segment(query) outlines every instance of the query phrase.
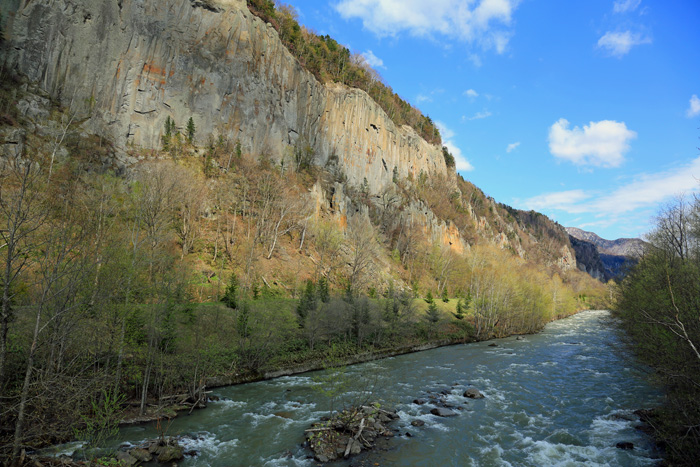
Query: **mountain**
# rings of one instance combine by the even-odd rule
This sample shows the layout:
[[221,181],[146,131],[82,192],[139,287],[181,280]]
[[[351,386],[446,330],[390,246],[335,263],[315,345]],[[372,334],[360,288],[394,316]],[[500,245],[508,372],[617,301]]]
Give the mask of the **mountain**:
[[589,242],[595,245],[601,253],[620,256],[635,257],[640,255],[646,243],[642,240],[637,238],[622,238],[614,240],[607,240],[600,237],[597,234],[572,227],[566,227],[567,233],[575,238]]
[[585,272],[594,278],[606,283],[610,278],[606,273],[606,269],[597,248],[593,243],[583,240],[582,240],[570,235],[569,238],[572,246],[575,251],[577,266],[580,270]]
[[632,238],[624,238],[613,240],[606,240],[594,233],[571,227],[565,228],[569,235],[572,246],[576,252],[576,258],[579,269],[588,273],[595,278],[606,282],[611,279],[623,278],[627,268],[634,264],[644,248],[645,242],[640,239]]
[[[50,5],[40,2],[14,3],[6,13],[4,67],[40,86],[42,92],[65,107],[67,121],[80,122],[79,134],[93,134],[110,141],[111,157],[103,157],[103,166],[117,165],[120,171],[127,171],[142,159],[137,150],[164,150],[164,137],[171,132],[185,134],[187,121],[191,118],[197,130],[194,142],[198,155],[224,141],[241,153],[295,170],[309,163],[330,173],[310,190],[318,215],[328,215],[344,228],[353,216],[371,214],[372,206],[400,193],[401,208],[386,229],[402,230],[402,225],[420,223],[430,242],[437,242],[460,254],[481,240],[513,251],[517,256],[556,265],[566,270],[576,267],[573,252],[563,228],[541,215],[506,209],[455,174],[439,144],[430,144],[407,125],[399,125],[365,91],[335,82],[320,82],[284,45],[277,29],[254,14],[250,2],[236,0],[216,1],[174,0],[152,1],[123,0],[113,1],[58,0]],[[46,114],[36,102],[45,98],[34,96],[23,107],[24,115],[33,118]],[[411,190],[395,193],[398,179],[421,185],[422,194]],[[14,151],[24,136],[21,130],[13,130],[5,149]],[[360,207],[350,191],[364,193],[369,209]],[[231,157],[219,167],[230,167]],[[169,131],[167,122],[175,122]]]

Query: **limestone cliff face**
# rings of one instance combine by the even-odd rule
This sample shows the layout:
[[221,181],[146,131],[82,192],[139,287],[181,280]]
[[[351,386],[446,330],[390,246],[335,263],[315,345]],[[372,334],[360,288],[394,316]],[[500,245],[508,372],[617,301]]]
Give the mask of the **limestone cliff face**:
[[365,92],[335,84],[322,85],[297,62],[280,41],[275,30],[250,13],[242,0],[54,0],[37,2],[24,0],[10,7],[4,63],[38,83],[48,92],[87,119],[86,128],[111,135],[121,149],[131,145],[157,149],[167,116],[173,118],[182,131],[188,119],[193,117],[199,135],[220,135],[241,142],[244,152],[267,155],[291,165],[294,145],[311,146],[317,165],[337,164],[353,185],[367,181],[371,192],[377,192],[392,182],[394,167],[400,176],[448,172],[440,149],[424,141],[409,127],[398,127]]

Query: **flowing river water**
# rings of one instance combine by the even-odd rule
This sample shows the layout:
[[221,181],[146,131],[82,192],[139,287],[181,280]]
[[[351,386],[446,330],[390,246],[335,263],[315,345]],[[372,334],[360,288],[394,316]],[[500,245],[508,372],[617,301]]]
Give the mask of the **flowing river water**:
[[[398,433],[380,449],[334,465],[429,466],[565,466],[654,465],[659,459],[649,440],[636,427],[632,411],[658,405],[662,393],[648,382],[648,374],[631,364],[607,311],[589,311],[550,324],[538,335],[453,346],[395,357],[345,368],[338,373],[318,372],[214,390],[220,401],[210,403],[207,409],[176,418],[167,428],[167,435],[181,435],[186,450],[197,451],[199,455],[186,457],[180,466],[280,466],[317,465],[302,446],[305,428],[328,412],[331,399],[335,406],[371,398],[399,410]],[[446,392],[447,403],[462,409],[456,417],[440,418],[430,414],[431,396],[441,392]],[[124,427],[117,442],[137,444],[158,434],[153,426]],[[474,401],[461,396],[467,387],[476,387],[486,398]],[[350,385],[342,398],[328,393],[336,385]],[[634,450],[616,449],[617,442],[634,442]],[[423,397],[430,401],[424,405],[415,405],[412,400]],[[426,424],[417,428],[410,423],[419,418]]]

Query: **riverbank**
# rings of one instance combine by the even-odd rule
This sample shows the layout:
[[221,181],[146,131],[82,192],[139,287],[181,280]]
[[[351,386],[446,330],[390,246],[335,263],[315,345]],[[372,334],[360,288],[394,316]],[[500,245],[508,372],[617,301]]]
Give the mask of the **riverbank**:
[[[351,460],[339,461],[338,467],[351,465],[452,465],[454,459],[473,459],[475,465],[554,465],[558,464],[651,465],[661,459],[637,427],[636,408],[655,406],[664,396],[646,382],[647,374],[628,364],[606,312],[589,312],[552,323],[538,334],[467,345],[447,346],[344,368],[337,372],[298,375],[216,389],[214,393],[222,399],[209,404],[208,408],[173,420],[166,434],[187,436],[186,450],[196,450],[197,456],[182,463],[222,467],[228,465],[314,465],[304,444],[306,429],[335,409],[356,406],[359,400],[379,401],[383,406],[396,410],[399,416],[391,442]],[[139,444],[158,435],[153,425],[124,428],[114,446]],[[458,416],[440,417],[431,413],[442,401],[457,408]],[[482,399],[465,399],[464,392],[475,387],[486,397]],[[634,449],[622,450],[617,443],[632,443]],[[339,383],[335,396],[327,392]],[[414,404],[415,398],[427,401],[423,404]]]
[[[545,325],[530,333],[513,332],[509,334],[496,336],[490,335],[480,340],[472,335],[463,336],[426,342],[417,343],[396,347],[366,351],[340,357],[335,354],[329,358],[321,358],[295,365],[258,372],[224,374],[210,377],[206,379],[206,389],[211,389],[270,380],[286,376],[292,376],[326,369],[331,367],[336,368],[360,364],[382,359],[449,346],[488,341],[516,336],[534,335],[542,331]],[[150,406],[145,414],[141,415],[133,410],[120,421],[119,426],[134,425],[154,422],[160,419],[172,419],[186,412],[191,413],[192,405],[174,404],[160,406]],[[201,409],[206,408],[206,399],[194,409]],[[554,319],[550,322],[566,318],[573,315],[570,315]],[[575,314],[588,310],[579,310]]]

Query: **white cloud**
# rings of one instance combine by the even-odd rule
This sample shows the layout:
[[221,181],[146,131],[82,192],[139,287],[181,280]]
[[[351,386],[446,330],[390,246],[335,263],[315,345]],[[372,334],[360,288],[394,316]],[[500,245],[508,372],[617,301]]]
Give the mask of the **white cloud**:
[[435,124],[438,128],[442,137],[443,145],[447,147],[449,151],[455,158],[455,167],[457,171],[471,171],[475,169],[470,162],[465,157],[459,147],[457,147],[453,140],[455,133],[443,123],[435,120]]
[[687,117],[690,118],[700,115],[700,100],[697,95],[694,94],[691,98],[690,101],[690,105],[687,111],[686,112]]
[[361,54],[372,68],[385,68],[383,60],[376,56],[371,50],[367,50]]
[[479,96],[479,93],[477,92],[473,89],[466,90],[463,94],[471,99],[473,99]]
[[513,151],[520,146],[521,143],[520,142],[516,142],[508,145],[506,149],[506,152],[509,153]]
[[610,55],[619,58],[625,55],[630,51],[632,47],[637,45],[648,44],[652,42],[651,38],[645,37],[640,34],[629,31],[623,32],[608,32],[600,38],[597,44],[599,48],[606,50]]
[[624,122],[605,120],[584,125],[582,129],[577,126],[569,130],[569,122],[563,117],[551,126],[549,132],[549,145],[550,151],[554,156],[574,163],[581,166],[618,167],[624,162],[624,154],[630,149],[629,141],[637,137],[637,133],[627,128]]
[[356,18],[361,20],[366,29],[381,37],[390,36],[394,37],[404,33],[419,37],[443,36],[460,40],[469,43],[475,43],[485,50],[494,49],[500,54],[504,52],[512,34],[510,28],[512,15],[521,0],[433,0],[429,2],[422,0],[340,0],[335,7],[342,17],[346,19]]
[[416,102],[419,104],[426,102],[433,102],[433,98],[429,96],[423,94],[419,94],[416,98]]
[[652,174],[643,174],[638,176],[632,181],[607,193],[587,192],[583,190],[573,190],[542,194],[523,201],[523,205],[528,209],[565,211],[569,213],[590,213],[603,220],[599,222],[618,218],[624,214],[643,209],[655,209],[678,194],[700,192],[700,156],[687,164],[668,171]]
[[613,11],[616,13],[624,13],[634,11],[640,4],[642,0],[615,0],[613,7]]
[[560,210],[572,212],[585,212],[583,211],[573,211],[572,207],[585,200],[591,196],[580,190],[570,190],[566,191],[542,194],[531,198],[524,201],[525,208],[539,211],[547,209],[556,210]]
[[468,120],[475,120],[484,119],[489,117],[493,115],[492,114],[491,112],[487,110],[483,110],[485,111],[478,112],[474,115],[473,116],[468,118]]

